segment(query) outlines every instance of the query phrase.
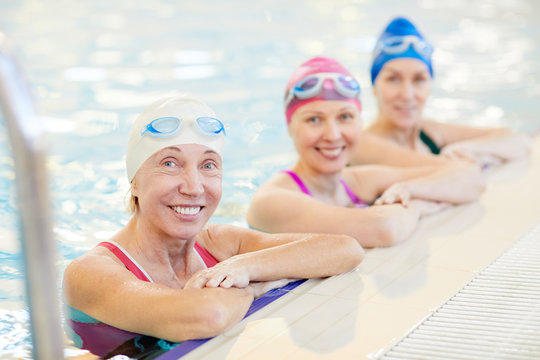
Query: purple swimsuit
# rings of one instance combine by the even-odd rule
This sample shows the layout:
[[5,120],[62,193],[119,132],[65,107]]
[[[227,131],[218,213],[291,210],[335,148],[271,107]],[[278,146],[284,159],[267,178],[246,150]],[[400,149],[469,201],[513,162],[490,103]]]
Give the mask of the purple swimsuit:
[[[73,339],[74,345],[80,348],[88,350],[94,354],[103,357],[127,341],[143,335],[120,329],[102,322],[66,304],[67,310],[66,314],[68,327],[66,329],[67,334]],[[113,242],[102,242],[97,245],[102,246],[110,250],[115,256],[119,258],[126,267],[129,270],[140,280],[149,282],[153,282],[148,273],[130,256],[128,252],[119,245]],[[195,243],[194,250],[208,268],[217,264],[218,262],[209,252],[197,243]]]
[[[350,188],[343,179],[339,179],[344,188],[352,203],[353,203],[355,208],[363,208],[370,207],[368,203],[358,198],[357,196]],[[296,183],[299,187],[302,192],[309,196],[314,197],[313,196],[307,187],[296,173],[290,170],[284,170],[283,172],[289,175]]]

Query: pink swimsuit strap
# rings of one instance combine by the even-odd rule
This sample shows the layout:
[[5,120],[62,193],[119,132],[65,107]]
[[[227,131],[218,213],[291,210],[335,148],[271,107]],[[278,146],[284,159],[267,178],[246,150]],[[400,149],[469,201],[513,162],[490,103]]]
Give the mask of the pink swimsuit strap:
[[203,247],[196,242],[195,241],[194,248],[200,256],[207,267],[208,268],[215,266],[219,261]]
[[120,248],[114,244],[110,242],[105,241],[100,243],[96,246],[102,246],[108,249],[125,265],[127,269],[131,272],[139,279],[144,281],[151,282],[151,281],[145,274],[141,268],[130,259],[126,253]]
[[[357,196],[350,188],[343,179],[340,179],[340,182],[344,188],[352,203],[357,207],[366,207],[370,205],[368,203],[358,198]],[[299,187],[302,192],[309,196],[314,197],[313,196],[307,187],[304,183],[296,173],[290,170],[284,170],[283,172],[289,175],[296,183]]]

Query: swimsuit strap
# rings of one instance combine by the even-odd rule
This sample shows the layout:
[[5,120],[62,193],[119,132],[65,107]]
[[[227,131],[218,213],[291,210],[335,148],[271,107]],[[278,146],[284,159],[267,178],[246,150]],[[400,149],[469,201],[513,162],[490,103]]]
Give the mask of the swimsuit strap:
[[[342,178],[340,181],[351,201],[357,207],[365,207],[369,206],[369,204],[358,198],[354,192],[350,188]],[[302,192],[309,196],[314,197],[309,190],[300,178],[296,173],[290,170],[284,170],[283,172],[289,175],[296,183],[299,187]]]
[[440,149],[434,141],[421,129],[420,128],[419,136],[421,141],[429,148],[432,153],[436,155],[440,154]]
[[112,252],[126,267],[129,271],[133,273],[138,279],[149,282],[153,282],[149,275],[121,246],[113,242],[101,242],[96,246],[101,246],[106,248]]
[[219,261],[203,247],[196,242],[194,244],[194,248],[197,253],[205,264],[207,268],[209,268],[215,266]]
[[365,207],[369,206],[369,204],[359,198],[358,197],[350,188],[343,179],[340,179],[340,181],[353,204],[355,204],[355,207]]
[[309,190],[300,178],[295,172],[289,170],[285,170],[282,172],[286,173],[291,176],[291,177],[296,183],[299,187],[301,191],[307,195],[312,196],[313,196]]

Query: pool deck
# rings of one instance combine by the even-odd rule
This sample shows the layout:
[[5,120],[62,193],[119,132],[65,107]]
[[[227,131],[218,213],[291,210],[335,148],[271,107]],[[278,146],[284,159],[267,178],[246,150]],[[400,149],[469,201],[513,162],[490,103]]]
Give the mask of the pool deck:
[[273,359],[372,359],[392,345],[466,284],[481,270],[488,265],[512,244],[540,222],[540,135],[533,139],[533,151],[528,159],[511,163],[488,171],[488,185],[485,192],[477,202],[452,208],[423,219],[417,231],[405,243],[389,248],[368,250],[364,261],[353,271],[335,277],[308,281],[244,320],[225,333],[213,339],[186,355],[181,359]]

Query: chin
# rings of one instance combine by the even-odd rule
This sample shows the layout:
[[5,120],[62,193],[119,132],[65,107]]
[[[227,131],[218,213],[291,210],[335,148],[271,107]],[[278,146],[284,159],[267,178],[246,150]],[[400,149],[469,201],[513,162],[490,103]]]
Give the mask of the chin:
[[404,130],[409,129],[412,127],[416,126],[419,120],[418,116],[414,115],[407,116],[399,115],[394,118],[394,125],[398,128]]
[[317,168],[320,173],[329,175],[338,173],[340,172],[346,167],[347,163],[343,160],[340,159],[330,163],[320,164],[322,165],[317,166]]

